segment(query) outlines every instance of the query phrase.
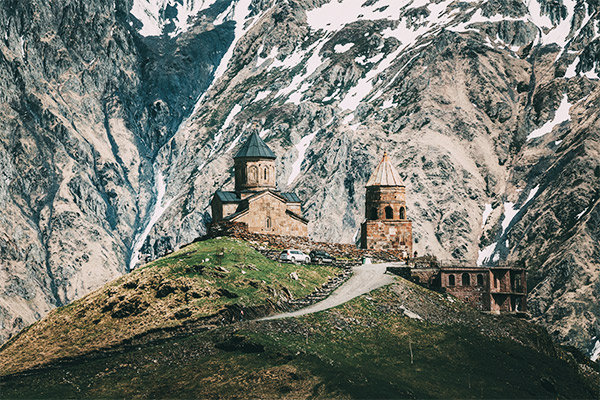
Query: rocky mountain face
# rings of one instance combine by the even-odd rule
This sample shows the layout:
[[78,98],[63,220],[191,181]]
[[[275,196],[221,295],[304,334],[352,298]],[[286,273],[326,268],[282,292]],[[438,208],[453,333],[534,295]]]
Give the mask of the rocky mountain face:
[[599,28],[598,4],[591,0],[489,1],[298,0],[136,1],[129,3],[104,0],[92,5],[82,2],[11,4],[0,7],[4,22],[0,76],[2,84],[0,220],[3,293],[0,298],[4,337],[36,319],[50,308],[76,298],[141,260],[155,257],[194,239],[205,231],[210,197],[215,189],[232,187],[232,154],[248,134],[257,130],[278,156],[279,189],[296,190],[304,200],[313,239],[355,242],[364,212],[364,184],[384,151],[389,153],[405,181],[416,250],[446,259],[465,259],[482,264],[506,260],[524,262],[529,267],[530,310],[535,320],[543,323],[558,340],[591,352],[598,334],[600,149]]
[[5,1],[0,4],[0,67],[0,258],[0,339],[4,340],[10,335],[44,315],[53,307],[72,301],[127,271],[133,249],[154,202],[155,160],[160,146],[170,138],[209,81],[212,70],[231,42],[233,28],[226,26],[176,38],[143,38],[135,32],[129,12],[132,6],[128,1],[46,1]]

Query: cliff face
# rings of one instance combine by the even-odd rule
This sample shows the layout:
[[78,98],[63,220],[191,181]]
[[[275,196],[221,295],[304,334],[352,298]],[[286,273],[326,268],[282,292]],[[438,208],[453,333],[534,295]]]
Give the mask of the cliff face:
[[364,213],[364,184],[384,150],[389,153],[407,185],[408,215],[413,221],[416,251],[434,253],[440,258],[492,262],[508,259],[528,263],[532,312],[560,340],[587,350],[597,330],[599,235],[599,158],[598,11],[595,2],[545,1],[430,2],[423,0],[402,4],[389,0],[357,1],[208,1],[200,3],[138,0],[132,4],[116,3],[56,5],[33,4],[1,8],[7,22],[0,75],[3,89],[0,200],[4,204],[1,225],[4,292],[2,299],[5,333],[39,317],[50,307],[72,299],[127,269],[130,260],[153,258],[204,233],[210,196],[216,188],[232,186],[232,154],[248,134],[257,130],[278,155],[279,189],[295,190],[302,196],[314,239],[354,242]]
[[33,322],[52,308],[77,298],[127,270],[136,231],[142,227],[155,198],[153,163],[157,150],[173,133],[201,91],[207,86],[212,66],[218,61],[231,39],[231,29],[226,27],[175,39],[141,38],[131,29],[130,2],[100,1],[29,2],[9,1],[0,6],[0,90],[0,251],[2,262],[0,277],[0,339]]

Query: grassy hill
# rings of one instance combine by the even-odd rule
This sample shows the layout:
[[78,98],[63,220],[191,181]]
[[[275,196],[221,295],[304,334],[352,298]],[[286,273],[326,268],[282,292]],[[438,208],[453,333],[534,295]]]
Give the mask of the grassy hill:
[[[194,243],[166,257],[162,258],[112,282],[79,300],[55,310],[42,320],[34,324],[6,343],[0,350],[0,374],[13,373],[66,357],[74,357],[120,344],[146,340],[149,334],[162,338],[170,332],[209,327],[242,318],[241,311],[245,311],[247,319],[254,313],[274,312],[277,301],[306,296],[338,272],[336,268],[324,266],[303,266],[278,263],[266,258],[242,241],[223,238]],[[289,277],[295,271],[299,280]]]
[[[593,364],[555,345],[543,329],[518,318],[481,314],[450,296],[430,291],[400,278],[393,284],[357,298],[337,308],[292,319],[261,321],[252,320],[216,322],[228,306],[257,306],[276,299],[270,288],[283,292],[285,287],[295,296],[306,294],[335,271],[328,267],[280,265],[267,260],[241,242],[224,239],[195,244],[114,283],[70,306],[57,311],[15,339],[0,352],[4,377],[0,377],[0,393],[7,398],[419,398],[598,398],[598,376]],[[114,297],[124,296],[121,302],[136,295],[149,303],[143,312],[123,317],[113,315],[123,306],[98,307],[109,304]],[[150,327],[182,323],[174,314],[186,307],[191,309],[189,328],[170,336],[168,329],[158,330],[151,341]],[[221,289],[237,294],[185,298],[185,293],[204,290],[215,293]],[[100,339],[105,349],[109,343],[120,343],[108,351],[88,351],[97,348],[88,334]],[[171,286],[196,285],[184,291],[178,289],[157,297],[166,282]],[[39,366],[41,358],[50,362],[43,367],[16,373],[24,362]],[[288,278],[292,269],[302,277],[298,282]],[[219,256],[224,245],[229,251],[227,256]],[[123,340],[137,334],[139,341]],[[102,314],[101,322],[93,323]]]

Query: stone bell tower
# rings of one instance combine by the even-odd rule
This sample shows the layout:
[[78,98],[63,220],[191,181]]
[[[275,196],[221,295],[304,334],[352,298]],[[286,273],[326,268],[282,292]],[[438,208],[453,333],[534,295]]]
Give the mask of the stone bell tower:
[[361,226],[361,247],[365,249],[384,250],[396,250],[405,251],[407,256],[412,256],[412,222],[407,219],[407,211],[405,195],[405,186],[396,170],[390,161],[388,156],[385,152],[383,158],[367,182],[366,189],[365,221]]
[[270,190],[276,190],[276,175],[275,164],[276,156],[260,137],[257,133],[253,133],[239,150],[234,157],[235,179],[235,191],[242,199],[251,195],[258,191]]

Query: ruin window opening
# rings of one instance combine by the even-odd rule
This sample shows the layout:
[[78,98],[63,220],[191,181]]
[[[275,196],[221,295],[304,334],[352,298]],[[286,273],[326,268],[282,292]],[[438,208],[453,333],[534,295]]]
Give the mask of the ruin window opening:
[[521,287],[521,277],[520,275],[516,275],[514,281],[514,290],[518,292],[520,292],[522,288]]
[[484,283],[483,276],[482,274],[478,274],[477,277],[477,285],[479,286],[483,286]]
[[376,207],[372,207],[370,213],[370,219],[373,220],[377,220],[378,218],[378,212]]
[[393,209],[389,206],[388,205],[385,209],[385,215],[386,219],[393,219]]
[[405,208],[403,207],[401,207],[399,213],[399,219],[405,219],[406,217]]
[[455,279],[454,275],[449,275],[448,279],[449,285],[450,286],[454,286],[455,284]]
[[467,273],[463,273],[462,276],[462,286],[470,286],[470,275]]

